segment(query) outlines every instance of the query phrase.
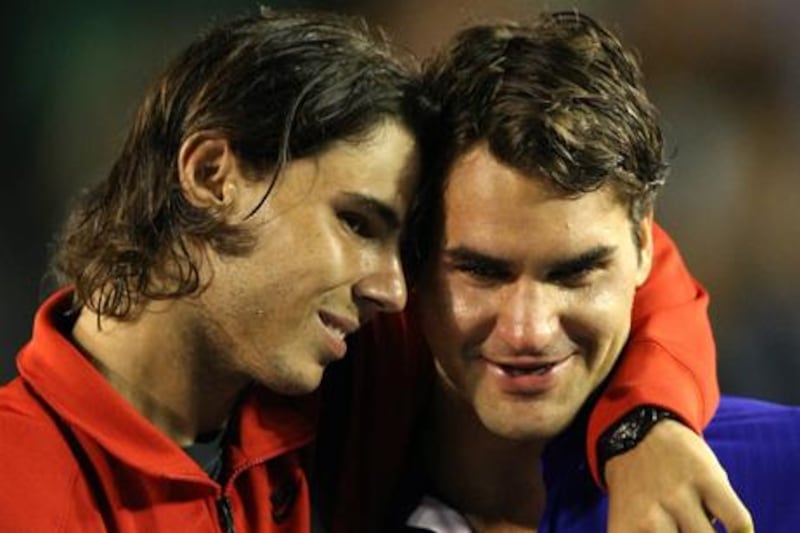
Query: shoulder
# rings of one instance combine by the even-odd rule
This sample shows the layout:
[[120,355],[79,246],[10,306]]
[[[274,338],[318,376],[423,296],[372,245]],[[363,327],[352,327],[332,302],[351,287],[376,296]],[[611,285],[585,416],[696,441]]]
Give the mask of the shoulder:
[[0,389],[0,461],[3,470],[0,479],[0,529],[18,531],[62,531],[65,526],[64,522],[76,503],[75,499],[80,473],[78,465],[71,451],[69,444],[50,413],[27,388],[22,380],[18,378]]
[[782,477],[797,475],[798,486],[800,482],[800,408],[747,398],[723,396],[717,412],[705,432],[704,436],[732,477],[745,473],[754,480],[768,473]]
[[[800,407],[786,405],[749,398],[730,396],[723,396],[718,409],[709,426],[706,435],[709,440],[719,437],[734,437],[741,436],[751,443],[762,440],[767,443],[775,436],[785,436],[790,433],[800,436]],[[753,432],[758,429],[758,433]]]
[[[69,448],[65,443],[61,446],[63,439],[56,420],[51,412],[45,405],[28,387],[22,379],[17,378],[0,388],[0,425],[3,429],[4,438],[0,442],[0,450],[3,454],[3,460],[14,453],[27,454],[43,450],[43,448]],[[25,443],[34,447],[24,446]]]
[[756,525],[763,531],[800,531],[800,458],[800,408],[752,399],[735,397],[723,397],[718,411],[705,433],[706,438],[728,474],[732,485],[752,514]]

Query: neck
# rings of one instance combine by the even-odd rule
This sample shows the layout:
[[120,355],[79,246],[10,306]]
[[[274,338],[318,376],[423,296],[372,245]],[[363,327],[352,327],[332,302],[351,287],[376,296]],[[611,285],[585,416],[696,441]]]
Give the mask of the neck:
[[540,441],[515,441],[490,433],[479,420],[471,406],[438,379],[434,396],[433,424],[426,447],[428,472],[432,493],[459,511],[478,532],[535,532],[544,510],[545,500],[545,487],[540,466],[540,459],[545,443]]
[[135,319],[123,321],[103,317],[98,323],[98,316],[84,307],[72,331],[73,340],[114,389],[138,411],[180,446],[193,443],[197,435],[218,429],[225,423],[240,393],[248,382],[225,367],[219,354],[205,346],[200,346],[197,338],[187,325],[180,301],[149,303]]

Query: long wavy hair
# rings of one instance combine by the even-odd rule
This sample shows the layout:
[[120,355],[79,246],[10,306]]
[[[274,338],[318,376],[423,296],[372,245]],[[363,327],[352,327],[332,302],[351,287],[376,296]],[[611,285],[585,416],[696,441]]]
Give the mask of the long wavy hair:
[[106,179],[83,194],[63,229],[52,264],[59,281],[75,286],[75,306],[86,306],[101,316],[129,319],[143,301],[181,297],[201,290],[198,250],[206,244],[221,254],[247,255],[255,241],[246,227],[228,224],[215,212],[194,207],[186,200],[179,185],[177,160],[181,144],[195,132],[212,131],[227,139],[237,157],[256,179],[279,179],[280,169],[293,159],[314,155],[336,140],[357,141],[382,119],[395,118],[415,133],[412,101],[418,79],[414,58],[393,46],[382,34],[359,19],[309,12],[284,12],[262,9],[259,14],[238,18],[211,29],[186,48],[148,90],[121,152]]

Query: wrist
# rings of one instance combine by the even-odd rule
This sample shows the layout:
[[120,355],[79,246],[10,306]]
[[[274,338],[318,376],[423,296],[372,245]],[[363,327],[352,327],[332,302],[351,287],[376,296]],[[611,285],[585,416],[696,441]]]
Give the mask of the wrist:
[[598,469],[603,485],[605,485],[605,466],[609,460],[634,448],[640,443],[657,423],[664,420],[672,420],[681,422],[680,418],[670,411],[654,405],[644,405],[634,408],[603,432],[597,442],[596,448],[598,463]]

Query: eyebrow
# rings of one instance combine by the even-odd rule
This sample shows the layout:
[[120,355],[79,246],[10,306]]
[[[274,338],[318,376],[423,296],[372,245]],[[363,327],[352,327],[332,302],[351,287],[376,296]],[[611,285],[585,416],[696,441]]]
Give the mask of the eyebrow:
[[596,264],[605,260],[614,254],[616,247],[610,246],[600,245],[583,252],[574,257],[557,261],[551,265],[549,270],[554,273],[561,274],[566,274],[579,272],[589,268]]
[[493,257],[467,247],[459,246],[454,248],[444,250],[443,253],[447,259],[455,262],[464,263],[478,264],[495,269],[508,268],[509,262],[499,258]]
[[[617,248],[613,246],[599,245],[581,253],[577,256],[558,260],[549,265],[547,271],[562,275],[582,271],[612,256]],[[451,249],[446,249],[443,253],[447,259],[452,261],[479,264],[495,269],[508,269],[511,263],[504,259],[493,257],[467,247],[459,246]]]
[[388,228],[393,230],[400,227],[400,220],[396,211],[385,203],[375,198],[358,193],[349,192],[344,195],[349,203],[353,204],[360,209],[367,211],[378,217]]

